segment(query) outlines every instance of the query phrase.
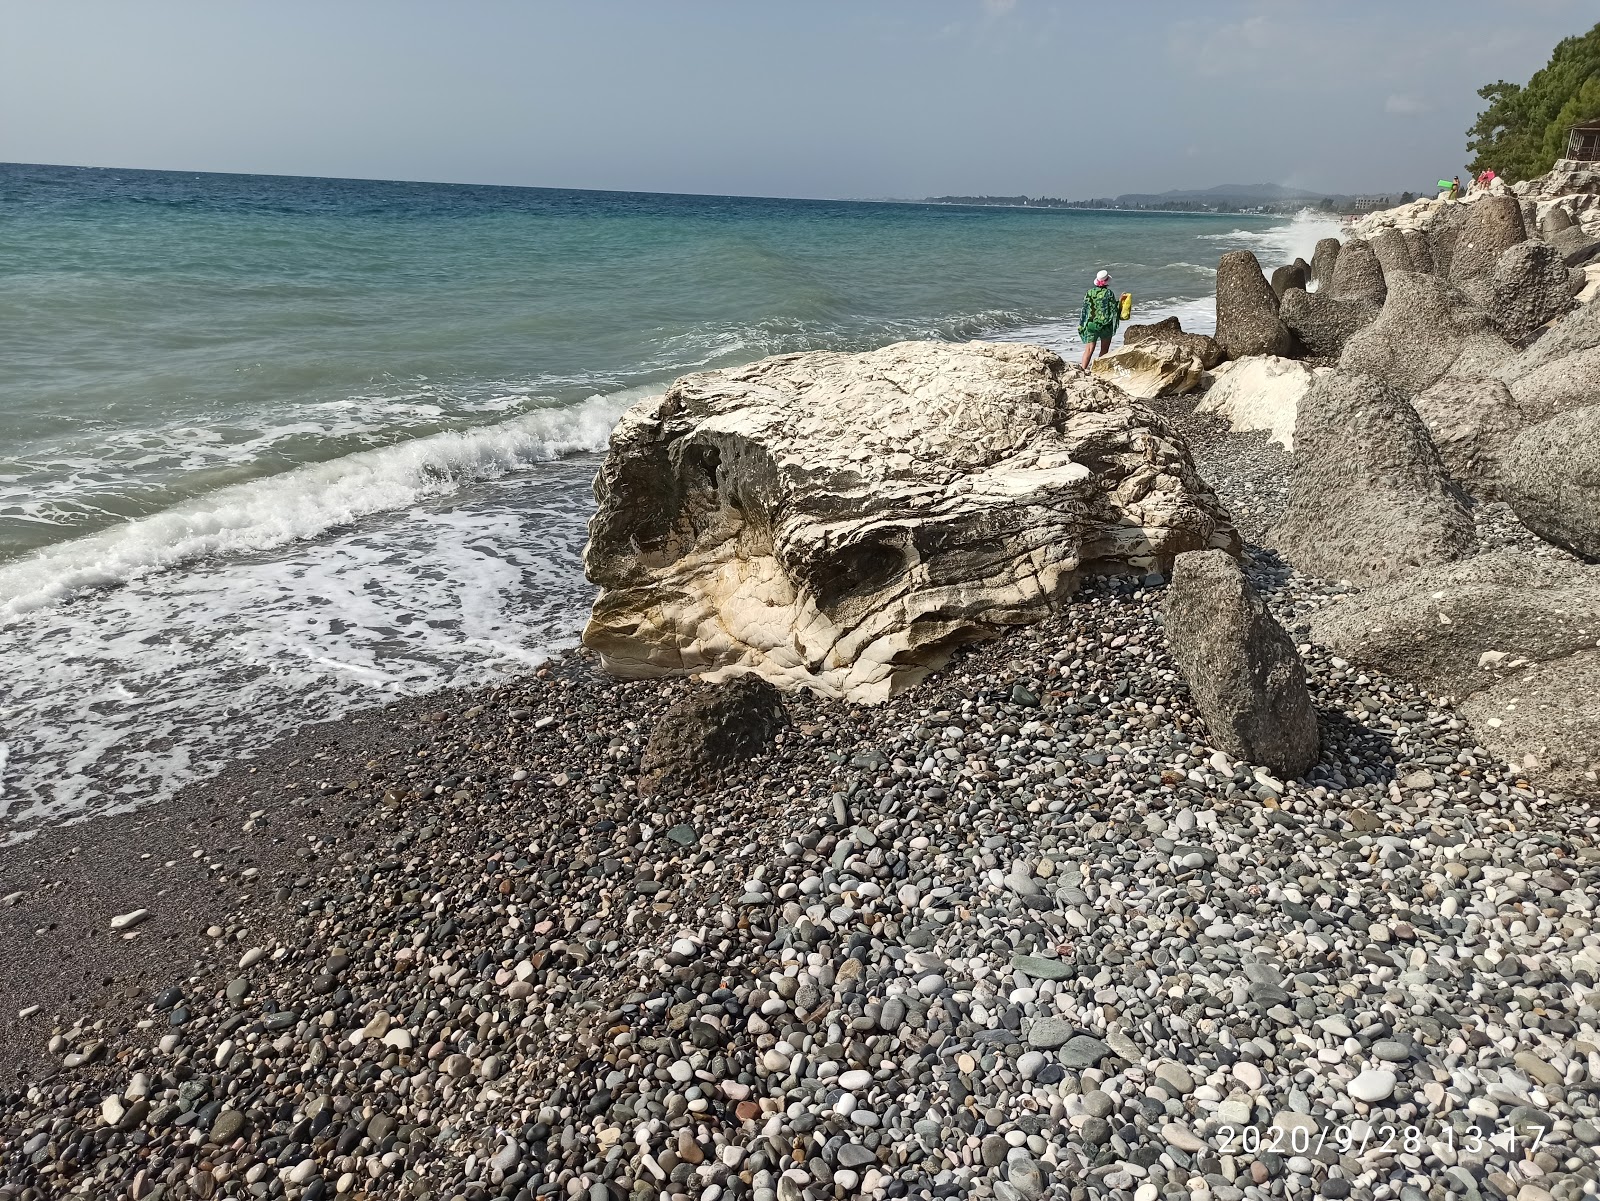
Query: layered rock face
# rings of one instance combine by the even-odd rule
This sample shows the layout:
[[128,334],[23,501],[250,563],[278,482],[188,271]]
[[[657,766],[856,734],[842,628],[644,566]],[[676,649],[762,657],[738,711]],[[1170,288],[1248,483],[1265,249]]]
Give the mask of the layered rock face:
[[1214,745],[1232,756],[1268,767],[1276,774],[1293,778],[1302,775],[1317,761],[1320,743],[1316,713],[1306,683],[1304,666],[1293,643],[1246,578],[1236,559],[1220,551],[1183,553],[1176,560],[1162,616],[1174,659],[1191,691]]
[[1126,325],[1123,330],[1124,347],[1140,345],[1146,342],[1158,342],[1186,349],[1200,359],[1203,369],[1211,370],[1224,360],[1223,352],[1214,339],[1208,335],[1184,332],[1178,317],[1172,316],[1155,323]]
[[1316,381],[1299,405],[1288,504],[1283,521],[1271,531],[1271,542],[1302,570],[1328,579],[1347,579],[1361,585],[1382,582],[1422,566],[1465,558],[1476,549],[1474,526],[1464,495],[1448,478],[1422,422],[1404,396],[1375,378],[1336,372]]
[[779,356],[741,368],[690,375],[621,418],[595,485],[598,505],[585,554],[586,573],[602,589],[583,637],[609,671],[626,676],[702,673],[709,679],[753,671],[778,684],[868,701],[882,699],[943,663],[955,647],[1043,617],[1069,595],[1082,571],[1166,570],[1177,553],[1206,547],[1237,551],[1238,536],[1181,444],[1152,413],[1040,347],[1013,344],[903,343],[866,354],[814,353]]
[[1094,375],[1107,379],[1129,395],[1137,398],[1148,399],[1189,393],[1199,387],[1204,374],[1200,358],[1186,347],[1158,341],[1144,341],[1131,346],[1125,345],[1112,353],[1096,360],[1091,369]]

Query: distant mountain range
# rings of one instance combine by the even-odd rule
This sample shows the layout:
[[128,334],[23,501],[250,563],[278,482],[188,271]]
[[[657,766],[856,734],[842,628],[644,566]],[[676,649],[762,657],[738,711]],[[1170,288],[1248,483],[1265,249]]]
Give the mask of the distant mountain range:
[[1225,184],[1203,189],[1173,189],[1160,193],[1129,193],[1111,197],[1071,200],[1049,197],[1005,196],[949,196],[929,197],[925,202],[932,203],[1061,208],[1115,208],[1160,210],[1259,211],[1291,211],[1310,206],[1333,211],[1358,211],[1374,207],[1386,207],[1412,198],[1410,193],[1397,192],[1363,195],[1326,194],[1272,183]]

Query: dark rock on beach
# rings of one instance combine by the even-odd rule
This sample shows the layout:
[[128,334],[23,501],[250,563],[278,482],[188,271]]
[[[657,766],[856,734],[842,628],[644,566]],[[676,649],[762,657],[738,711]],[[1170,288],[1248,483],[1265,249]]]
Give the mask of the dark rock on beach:
[[761,677],[741,674],[724,684],[702,685],[666,710],[651,732],[642,757],[638,790],[645,797],[670,787],[675,790],[703,789],[728,773],[743,769],[751,760],[768,749],[787,722],[787,712],[780,692]]
[[1254,255],[1248,251],[1234,251],[1222,256],[1217,269],[1216,286],[1216,341],[1228,358],[1236,359],[1257,355],[1294,357],[1295,348],[1293,336],[1280,320],[1278,299]]
[[1337,300],[1367,302],[1380,305],[1386,300],[1387,288],[1384,270],[1371,244],[1361,239],[1353,239],[1344,244],[1334,262],[1331,280],[1319,288],[1319,292]]
[[1163,612],[1164,624],[1177,663],[1214,743],[1236,758],[1268,767],[1276,776],[1295,778],[1304,774],[1316,760],[1320,746],[1316,714],[1305,681],[1305,669],[1292,641],[1268,610],[1236,560],[1222,552],[1194,552],[1177,556]]
[[1305,289],[1308,283],[1306,271],[1302,262],[1297,260],[1296,263],[1278,267],[1273,272],[1271,278],[1272,290],[1281,300],[1286,290],[1292,288]]
[[1343,245],[1338,238],[1331,237],[1318,240],[1311,263],[1309,281],[1315,284],[1319,292],[1326,292],[1332,284],[1335,266]]
[[1309,355],[1316,358],[1337,359],[1353,336],[1377,319],[1381,305],[1365,300],[1341,300],[1318,293],[1309,293],[1297,288],[1290,288],[1283,295],[1280,310],[1280,318],[1296,337]]

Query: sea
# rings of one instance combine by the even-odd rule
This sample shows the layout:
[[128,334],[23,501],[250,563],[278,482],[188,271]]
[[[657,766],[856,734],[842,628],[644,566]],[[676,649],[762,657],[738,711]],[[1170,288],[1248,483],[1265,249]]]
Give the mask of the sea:
[[164,798],[301,725],[402,697],[524,673],[576,639],[593,594],[580,569],[593,477],[617,416],[683,374],[811,349],[866,350],[904,339],[1033,341],[1074,356],[1081,298],[1098,268],[1135,296],[1136,321],[1178,315],[1187,330],[1212,330],[1214,265],[1221,252],[1247,247],[1271,270],[1337,230],[1331,219],[719,197],[0,164],[0,841]]

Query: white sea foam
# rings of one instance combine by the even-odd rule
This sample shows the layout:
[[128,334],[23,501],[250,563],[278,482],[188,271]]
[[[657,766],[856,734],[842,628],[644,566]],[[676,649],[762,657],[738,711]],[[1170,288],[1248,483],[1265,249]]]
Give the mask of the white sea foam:
[[1297,214],[1289,221],[1263,229],[1235,229],[1230,231],[1199,235],[1204,240],[1223,244],[1229,249],[1248,249],[1255,253],[1266,272],[1293,261],[1298,257],[1311,261],[1318,240],[1341,235],[1340,221],[1331,215],[1308,209]]
[[580,564],[595,458],[581,455],[473,484],[395,512],[377,513],[311,540],[194,563],[184,570],[156,572],[15,617],[0,642],[0,724],[9,745],[0,747],[0,845],[47,825],[126,810],[161,798],[305,724],[402,697],[522,672],[573,640],[593,595]]
[[259,551],[315,536],[367,515],[405,508],[425,499],[447,494],[470,482],[494,478],[565,454],[602,449],[617,418],[632,403],[653,391],[641,388],[592,399],[574,407],[542,409],[475,430],[438,434],[297,468],[282,474],[224,488],[150,516],[129,521],[88,536],[47,547],[0,567],[0,624],[86,589],[118,584],[202,558]]

